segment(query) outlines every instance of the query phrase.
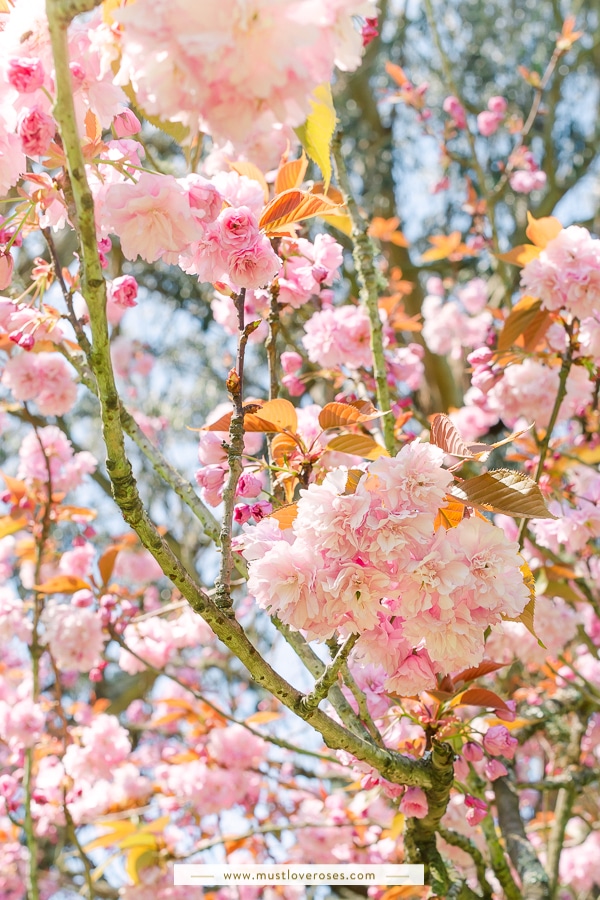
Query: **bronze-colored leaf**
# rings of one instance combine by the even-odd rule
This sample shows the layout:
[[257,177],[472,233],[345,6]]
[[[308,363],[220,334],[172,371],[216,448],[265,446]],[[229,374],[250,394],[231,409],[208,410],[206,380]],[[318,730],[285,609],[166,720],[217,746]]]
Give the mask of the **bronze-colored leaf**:
[[39,585],[34,585],[33,589],[39,593],[48,594],[71,594],[77,591],[91,588],[90,584],[86,581],[78,577],[70,575],[60,575],[51,578]]
[[361,479],[365,474],[365,472],[359,469],[349,469],[344,494],[353,494],[355,491]]
[[271,430],[282,431],[286,430],[295,433],[298,425],[296,409],[290,401],[285,399],[275,399],[266,402],[257,411],[252,414],[253,418],[259,419],[277,426],[276,428]]
[[282,466],[292,455],[298,451],[299,447],[297,442],[289,433],[283,432],[275,434],[271,441],[271,452],[273,460],[278,466]]
[[452,496],[466,504],[490,512],[502,513],[517,518],[556,518],[546,507],[542,493],[534,480],[514,470],[498,469],[462,481],[454,486],[451,491]]
[[494,672],[506,666],[508,663],[501,663],[490,660],[484,660],[477,666],[468,668],[453,676],[453,681],[456,683],[462,682],[466,683]]
[[457,428],[448,416],[444,414],[437,414],[432,417],[431,423],[430,442],[450,455],[470,459],[474,458],[474,455],[462,438]]
[[449,501],[447,505],[439,509],[434,522],[434,529],[437,530],[442,526],[447,530],[457,526],[463,519],[465,512],[465,505],[461,502],[447,495],[448,502]]
[[541,309],[541,299],[526,295],[514,306],[504,323],[502,330],[499,335],[497,347],[500,352],[509,349],[515,342],[532,324],[536,319]]
[[281,529],[284,530],[291,528],[298,511],[296,502],[293,502],[281,507],[277,510],[270,514],[269,518],[276,519],[278,522]]
[[450,704],[452,707],[465,706],[477,706],[495,709],[509,710],[509,708],[504,700],[491,690],[480,688],[470,688],[456,696]]
[[259,222],[259,227],[268,234],[272,233],[283,227],[320,215],[328,215],[338,213],[338,207],[327,199],[298,189],[291,189],[283,192],[270,201],[264,209]]
[[328,443],[325,449],[328,450],[356,455],[370,460],[374,460],[382,456],[389,456],[388,451],[371,437],[367,435],[357,434],[343,434],[335,437]]
[[530,244],[525,244],[516,246],[506,253],[499,254],[495,254],[498,259],[504,262],[522,267],[538,257],[540,253],[540,248]]
[[353,405],[339,402],[333,402],[325,405],[319,415],[319,423],[324,430],[335,427],[343,427],[372,420],[387,414],[377,411],[368,413],[362,412]]
[[536,220],[528,210],[527,214],[528,222],[528,226],[526,230],[526,235],[539,249],[544,249],[550,241],[556,238],[563,229],[561,222],[555,217],[543,217]]
[[307,158],[303,150],[300,158],[290,161],[283,162],[278,170],[275,181],[275,194],[277,195],[289,189],[299,188],[305,176],[308,164]]

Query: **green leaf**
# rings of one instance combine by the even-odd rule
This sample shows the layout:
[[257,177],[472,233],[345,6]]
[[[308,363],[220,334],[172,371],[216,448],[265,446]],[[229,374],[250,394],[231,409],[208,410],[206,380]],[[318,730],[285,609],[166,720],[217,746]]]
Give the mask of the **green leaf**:
[[546,507],[542,493],[534,480],[514,470],[498,469],[460,482],[452,488],[451,495],[465,504],[485,511],[505,514],[517,518],[556,518]]
[[331,91],[330,84],[322,84],[315,89],[311,103],[312,110],[304,124],[294,130],[308,155],[319,167],[327,190],[332,177],[331,154],[331,144],[337,121]]

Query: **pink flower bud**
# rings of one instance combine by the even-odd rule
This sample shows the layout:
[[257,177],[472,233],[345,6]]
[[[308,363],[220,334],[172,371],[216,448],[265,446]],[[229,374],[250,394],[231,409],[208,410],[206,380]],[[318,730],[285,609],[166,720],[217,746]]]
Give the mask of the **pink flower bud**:
[[488,106],[488,110],[494,113],[502,115],[506,112],[508,104],[505,98],[501,96],[494,96],[489,99],[487,106]]
[[468,778],[470,770],[467,762],[464,757],[460,756],[454,762],[454,775],[455,779],[459,780],[464,782]]
[[409,817],[419,818],[423,818],[427,815],[428,809],[428,804],[426,796],[423,790],[417,787],[408,787],[402,797],[399,807],[400,812]]
[[11,251],[0,251],[0,290],[6,289],[11,283],[14,266],[14,261],[10,252]]
[[378,26],[378,17],[367,17],[362,27],[361,32],[363,47],[367,46],[379,35]]
[[251,517],[251,507],[246,504],[239,504],[234,509],[234,521],[238,524],[242,525],[249,521]]
[[463,746],[463,754],[465,759],[470,762],[477,762],[483,759],[483,752],[481,748],[477,743],[469,741]]
[[466,128],[467,124],[465,111],[458,99],[454,96],[448,96],[443,103],[443,109],[453,120],[456,127],[460,129]]
[[23,152],[30,157],[37,157],[43,155],[48,149],[56,131],[56,124],[54,119],[36,106],[29,109],[24,109],[21,114],[17,126],[17,132],[20,138]]
[[236,496],[253,498],[258,496],[262,490],[263,486],[261,480],[251,473],[245,472],[240,476],[236,490]]
[[508,774],[507,768],[498,759],[492,759],[487,761],[484,770],[485,776],[492,782],[498,778]]
[[294,375],[290,374],[291,375],[284,375],[282,379],[282,383],[292,397],[302,396],[306,391],[306,385]]
[[486,752],[492,756],[503,756],[508,759],[513,759],[518,745],[518,740],[511,736],[507,728],[502,725],[490,727],[483,739],[483,745]]
[[7,75],[7,81],[20,93],[32,93],[43,86],[45,74],[42,62],[39,58],[31,57],[18,58],[14,57],[8,60]]
[[509,708],[508,710],[504,709],[498,709],[495,711],[497,718],[498,718],[504,721],[511,722],[515,721],[516,717],[516,701],[512,700],[507,700],[506,704]]
[[474,796],[469,795],[465,795],[465,806],[467,807],[466,820],[470,826],[475,826],[483,820],[487,814],[488,810],[487,804]]
[[497,130],[502,121],[502,115],[488,111],[483,111],[477,115],[477,124],[480,134],[486,137],[493,135]]
[[281,363],[284,373],[289,374],[295,374],[302,368],[303,362],[301,355],[294,351],[286,351],[281,354]]
[[127,138],[140,132],[141,128],[141,123],[131,109],[126,109],[115,117],[113,121],[113,127],[117,138]]

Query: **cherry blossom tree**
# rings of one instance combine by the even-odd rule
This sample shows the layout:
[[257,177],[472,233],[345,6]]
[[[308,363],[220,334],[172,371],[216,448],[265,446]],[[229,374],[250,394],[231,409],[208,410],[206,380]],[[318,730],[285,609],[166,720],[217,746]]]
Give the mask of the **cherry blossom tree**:
[[[565,161],[554,153],[552,129],[569,77],[598,43],[572,16],[558,17],[555,34],[539,36],[540,71],[521,67],[526,97],[497,86],[478,95],[460,70],[439,12],[425,0],[423,27],[441,79],[434,91],[396,57],[388,35],[398,14],[369,0],[192,3],[187,0],[5,0],[0,3],[0,291],[3,514],[0,518],[0,831],[0,895],[8,900],[73,897],[176,900],[188,895],[172,881],[176,861],[423,863],[426,889],[371,888],[369,896],[590,900],[598,894],[600,686],[598,365],[600,361],[600,246],[591,222],[570,224],[553,214],[594,159]],[[362,151],[353,90],[383,146],[408,121],[424,151],[433,137],[442,149],[443,172],[431,195],[447,194],[445,215],[419,236],[426,214],[402,222],[380,160]],[[297,888],[278,888],[265,896],[299,897]],[[372,196],[368,162],[382,191]],[[204,893],[229,900],[236,888]],[[152,332],[164,352],[150,353]]]

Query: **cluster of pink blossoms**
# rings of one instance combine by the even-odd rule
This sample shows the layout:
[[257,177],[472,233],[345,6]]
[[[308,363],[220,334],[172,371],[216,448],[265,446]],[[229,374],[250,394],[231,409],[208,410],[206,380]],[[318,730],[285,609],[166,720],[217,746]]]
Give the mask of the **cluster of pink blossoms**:
[[[232,140],[239,145],[257,134],[271,133],[277,141],[276,126],[299,126],[310,112],[309,99],[316,86],[330,82],[334,65],[349,72],[359,66],[363,49],[361,30],[353,24],[353,16],[373,17],[376,12],[373,0],[261,0],[250,7],[239,0],[227,0],[218,4],[188,0],[141,0],[114,13],[119,25],[120,71],[116,82],[133,85],[140,106],[151,114],[202,129],[221,140]],[[285,149],[285,134],[278,142],[278,153]]]
[[524,267],[521,274],[521,286],[531,295],[541,298],[543,307],[552,311],[562,310],[590,326],[590,318],[597,330],[598,326],[597,317],[600,311],[600,240],[594,239],[585,227],[571,226],[562,230],[541,252],[539,256]]
[[435,686],[436,674],[479,663],[484,655],[484,630],[503,616],[517,617],[530,597],[519,568],[523,563],[516,543],[507,541],[500,529],[477,517],[466,518],[455,529],[435,531],[434,520],[453,478],[442,466],[443,450],[416,441],[403,448],[394,458],[383,457],[370,464],[354,493],[345,494],[347,471],[339,468],[328,474],[322,484],[313,484],[302,492],[292,529],[282,530],[269,518],[245,532],[243,553],[249,564],[248,590],[262,608],[268,609],[311,639],[327,640],[335,634],[361,633],[354,655],[363,662],[381,665],[386,673],[385,689],[405,696]]
[[464,348],[471,349],[484,344],[493,322],[491,313],[485,309],[487,302],[487,287],[483,279],[475,278],[456,289],[457,300],[446,300],[444,286],[440,278],[430,278],[427,283],[427,294],[422,305],[422,312],[424,321],[422,335],[429,349],[437,355],[449,355],[454,359],[461,359]]

